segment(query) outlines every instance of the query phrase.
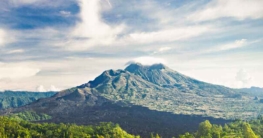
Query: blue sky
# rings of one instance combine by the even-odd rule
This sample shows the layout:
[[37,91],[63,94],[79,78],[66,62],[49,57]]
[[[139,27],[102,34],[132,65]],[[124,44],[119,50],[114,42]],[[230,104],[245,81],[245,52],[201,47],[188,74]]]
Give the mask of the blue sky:
[[103,71],[111,68],[115,69],[124,68],[129,61],[134,61],[149,64],[162,62],[171,68],[184,74],[204,81],[236,88],[256,86],[263,87],[263,30],[263,0],[202,0],[198,1],[186,0],[133,0],[129,1],[113,0],[58,0],[54,1],[50,0],[1,0],[0,5],[0,90],[29,90],[34,91],[61,90],[85,83],[97,76]]

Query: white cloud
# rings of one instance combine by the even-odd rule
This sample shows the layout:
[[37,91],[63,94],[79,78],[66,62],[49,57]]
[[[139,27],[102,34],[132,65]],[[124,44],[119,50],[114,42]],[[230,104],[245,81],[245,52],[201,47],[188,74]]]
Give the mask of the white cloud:
[[159,25],[168,25],[172,22],[174,22],[176,17],[173,15],[177,14],[173,12],[174,8],[173,10],[169,9],[168,10],[166,6],[166,8],[161,6],[158,2],[149,0],[148,0],[141,1],[141,4],[136,5],[136,8],[144,13],[149,17],[149,18],[154,19],[158,22]]
[[15,64],[10,64],[0,63],[0,79],[8,78],[13,79],[19,79],[29,77],[30,77],[34,76],[41,70],[37,68],[33,68],[25,65]]
[[201,53],[205,53],[216,52],[229,50],[243,47],[249,45],[247,44],[255,43],[253,42],[248,42],[247,39],[239,39],[241,40],[237,40],[233,42],[224,44],[223,45],[215,46],[211,47],[213,48],[208,48],[208,49],[202,52],[198,52]]
[[70,11],[66,11],[62,10],[61,12],[60,10],[60,14],[65,17],[67,17],[71,15],[71,12]]
[[158,52],[163,52],[167,51],[171,49],[171,47],[162,47],[158,49]]
[[79,0],[80,9],[81,9],[79,16],[81,20],[76,26],[73,31],[72,36],[76,40],[71,40],[70,42],[71,48],[69,49],[74,50],[81,50],[85,49],[89,47],[96,46],[109,45],[113,43],[116,39],[118,34],[119,34],[124,30],[125,26],[123,25],[111,26],[107,24],[102,20],[101,15],[102,9],[99,0]]
[[247,40],[245,39],[240,39],[242,40],[237,40],[233,43],[232,44],[228,44],[221,46],[219,50],[228,50],[238,48],[245,46],[245,45],[247,42]]
[[13,5],[21,5],[28,4],[32,4],[39,1],[40,0],[9,0],[9,3]]
[[231,17],[235,18],[239,20],[243,20],[249,18],[254,19],[258,19],[263,17],[263,7],[262,9],[263,1],[261,0],[213,0],[204,7],[205,8],[194,13],[187,18],[191,19],[189,20],[200,21],[212,20],[225,17]]
[[14,30],[4,28],[0,28],[0,47],[3,46],[5,46],[16,41],[16,36],[14,35],[16,35]]
[[216,29],[211,26],[185,26],[183,27],[179,27],[162,30],[157,31],[153,32],[144,32],[134,33],[130,34],[126,41],[131,41],[135,43],[143,43],[141,44],[160,42],[171,42],[181,40],[183,40],[201,35],[208,32],[212,32]]
[[109,6],[112,8],[112,3],[111,5],[110,0],[106,0]]
[[53,85],[51,85],[49,89],[46,89],[45,86],[41,85],[38,85],[36,88],[37,93],[38,92],[42,92],[55,91],[60,91],[60,89],[59,89]]
[[43,85],[40,85],[36,87],[36,91],[39,92],[46,92],[48,90],[45,89]]
[[160,47],[158,51],[161,52],[167,51],[171,49],[171,47],[162,47],[161,49]]
[[16,49],[14,50],[8,51],[7,54],[14,54],[22,53],[26,52],[22,49]]
[[15,7],[23,6],[27,5],[41,7],[46,6],[51,7],[55,7],[59,6],[61,7],[66,4],[68,4],[73,1],[75,0],[69,0],[65,1],[63,0],[59,0],[53,1],[55,0],[1,0],[0,3],[0,5],[2,1],[4,3],[6,1],[6,4],[7,2],[8,6]]
[[[170,19],[166,21],[162,20],[167,17],[169,12],[169,18],[173,17],[171,10],[166,10],[161,7],[158,7],[162,10],[160,12],[156,12],[152,18],[155,18],[166,24],[166,25],[158,27],[158,30],[153,30],[145,32],[133,32],[127,33],[125,32],[126,26],[123,24],[114,25],[110,25],[104,22],[101,16],[101,12],[105,10],[101,4],[103,2],[110,5],[111,8],[113,8],[110,2],[106,0],[101,2],[97,0],[79,0],[80,9],[81,9],[79,16],[81,20],[73,29],[71,39],[58,45],[64,47],[68,50],[73,50],[79,51],[86,50],[94,46],[133,46],[139,44],[150,44],[158,42],[159,43],[167,43],[182,40],[184,40],[202,35],[207,33],[211,33],[217,30],[211,25],[203,25],[181,26],[174,26]],[[153,11],[157,11],[153,8],[159,5],[150,2],[150,7],[139,6],[140,8],[144,8],[143,12],[149,16],[146,12]]]
[[171,47],[169,47],[165,46],[167,47],[162,47],[157,50],[152,53],[154,54],[163,53],[171,49]]
[[235,79],[236,77],[236,81],[239,81],[237,83],[241,84],[241,87],[250,87],[251,85],[251,83],[253,79],[247,71],[243,69],[240,69],[237,73]]
[[131,63],[140,63],[144,65],[151,65],[160,63],[167,64],[167,63],[164,59],[160,58],[152,57],[140,57],[136,58],[128,62],[128,64]]
[[51,85],[49,89],[49,91],[59,91],[61,90],[53,85]]
[[4,30],[0,28],[0,46],[4,46],[6,42],[6,34]]

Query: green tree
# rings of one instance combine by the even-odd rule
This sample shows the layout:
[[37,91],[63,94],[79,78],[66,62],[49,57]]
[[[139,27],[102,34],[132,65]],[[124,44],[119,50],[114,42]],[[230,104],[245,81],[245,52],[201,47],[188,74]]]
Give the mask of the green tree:
[[243,123],[243,132],[244,138],[257,138],[259,137],[255,135],[255,134],[248,123]]
[[199,138],[212,138],[211,133],[212,124],[207,120],[201,123],[200,124],[198,129],[197,136]]
[[183,134],[185,135],[180,135],[179,138],[193,138],[195,137],[191,134],[187,132],[188,133]]

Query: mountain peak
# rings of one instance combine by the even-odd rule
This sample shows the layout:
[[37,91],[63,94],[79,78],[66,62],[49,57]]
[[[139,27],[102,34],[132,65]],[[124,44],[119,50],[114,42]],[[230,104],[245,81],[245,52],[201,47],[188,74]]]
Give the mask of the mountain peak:
[[137,70],[158,70],[167,69],[167,68],[164,64],[160,63],[151,65],[143,65],[140,63],[133,63],[131,64],[125,68],[125,70],[131,72],[135,72]]
[[167,68],[164,64],[160,63],[156,64],[154,64],[150,66],[150,69],[156,69],[160,70],[163,69],[167,69]]

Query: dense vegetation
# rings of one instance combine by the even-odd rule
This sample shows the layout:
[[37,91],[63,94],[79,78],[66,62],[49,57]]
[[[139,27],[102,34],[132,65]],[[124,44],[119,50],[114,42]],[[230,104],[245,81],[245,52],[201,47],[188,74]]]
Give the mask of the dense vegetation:
[[245,122],[238,120],[234,122],[227,124],[223,125],[225,126],[218,125],[214,125],[207,121],[200,123],[198,131],[192,134],[188,133],[183,134],[185,135],[180,135],[180,138],[259,138],[263,137],[263,118],[261,115],[258,119],[246,122]]
[[129,134],[120,128],[120,126],[110,123],[101,123],[100,125],[96,126],[79,126],[72,124],[64,124],[44,123],[42,124],[32,123],[24,121],[12,119],[5,117],[0,117],[0,138],[139,138],[139,136],[134,136],[130,134]]
[[39,114],[35,112],[31,111],[24,111],[26,112],[21,112],[13,114],[12,113],[9,117],[17,120],[21,120],[32,121],[41,121],[51,119],[52,117],[46,114]]
[[57,92],[44,92],[46,93],[40,92],[29,92],[15,91],[17,92],[10,91],[6,91],[4,92],[0,92],[0,111],[1,109],[12,108],[22,106],[28,104],[41,98],[44,98],[53,96]]
[[[88,126],[78,126],[74,124],[67,124],[59,123],[61,124],[47,123],[40,124],[38,123],[31,123],[26,121],[14,119],[15,118],[0,117],[0,138],[52,138],[50,137],[57,138],[140,138],[140,136],[136,136],[129,134],[125,131],[118,125],[111,123],[101,123],[100,125]],[[193,133],[185,133],[184,135],[180,135],[179,138],[259,138],[263,137],[263,117],[259,117],[258,119],[247,122],[245,122],[238,120],[228,124],[223,125],[225,126],[211,124],[208,120],[201,123],[200,124],[197,132]],[[157,134],[152,134],[148,137],[155,138],[161,138],[161,136]]]

